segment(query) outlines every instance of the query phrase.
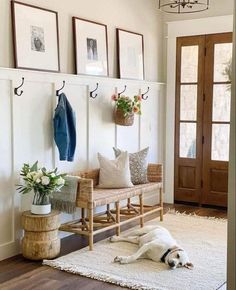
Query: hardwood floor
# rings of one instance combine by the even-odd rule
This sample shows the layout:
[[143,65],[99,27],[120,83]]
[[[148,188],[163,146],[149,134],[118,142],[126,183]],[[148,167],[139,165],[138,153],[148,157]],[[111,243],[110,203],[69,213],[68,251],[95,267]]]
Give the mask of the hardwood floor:
[[[78,290],[76,289],[85,290],[110,290],[125,289],[123,288],[106,283],[75,275],[54,269],[46,266],[42,266],[41,262],[37,262],[26,260],[20,255],[0,262],[0,290],[42,290],[46,289],[51,290]],[[170,208],[174,208],[180,212],[195,213],[200,216],[210,216],[220,218],[227,218],[227,212],[223,209],[216,209],[202,208],[179,204],[173,205],[165,205],[165,213]],[[60,255],[64,255],[68,253],[82,248],[88,245],[86,237],[72,235],[66,238],[62,239],[61,251]],[[103,239],[113,234],[114,234],[113,230],[94,237],[96,241]],[[131,225],[127,225],[122,228],[123,230],[135,225],[137,221]]]

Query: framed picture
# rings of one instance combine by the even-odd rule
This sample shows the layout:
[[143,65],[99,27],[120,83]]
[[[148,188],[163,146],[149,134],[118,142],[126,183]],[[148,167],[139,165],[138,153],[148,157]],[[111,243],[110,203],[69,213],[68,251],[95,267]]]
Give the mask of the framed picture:
[[14,45],[15,67],[18,68],[36,70],[58,72],[60,71],[59,50],[58,16],[57,12],[27,4],[15,1],[11,2],[12,11],[13,37]]
[[117,48],[118,55],[118,67],[119,77],[122,78],[129,79],[144,80],[144,46],[143,35],[138,33],[133,32],[121,29],[117,29],[117,39],[118,49]]
[[76,73],[79,74],[93,75],[102,76],[109,76],[108,67],[108,49],[107,30],[107,26],[103,24],[81,18],[73,17],[72,22],[73,20],[74,43],[75,49],[76,69]]

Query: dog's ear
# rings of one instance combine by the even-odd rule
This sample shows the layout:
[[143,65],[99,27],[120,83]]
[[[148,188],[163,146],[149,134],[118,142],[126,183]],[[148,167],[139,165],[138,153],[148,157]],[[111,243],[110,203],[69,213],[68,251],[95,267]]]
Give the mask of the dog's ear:
[[194,267],[195,266],[191,263],[189,262],[187,263],[183,266],[189,269],[193,269]]

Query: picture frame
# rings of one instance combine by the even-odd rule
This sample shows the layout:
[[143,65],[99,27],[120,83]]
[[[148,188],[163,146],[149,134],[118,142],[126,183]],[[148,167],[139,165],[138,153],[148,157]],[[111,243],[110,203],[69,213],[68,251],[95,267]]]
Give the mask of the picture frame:
[[108,50],[108,46],[107,25],[97,22],[77,17],[73,17],[72,19],[74,42],[75,64],[76,74],[89,75],[108,77],[109,75]]
[[118,72],[119,78],[126,79],[141,80],[145,80],[144,61],[144,38],[142,34],[122,29],[118,28],[116,29],[117,35],[117,50],[118,68]]
[[13,38],[15,68],[32,70],[56,72],[60,72],[59,42],[58,17],[58,13],[55,11],[24,3],[16,1],[11,1],[12,18]]

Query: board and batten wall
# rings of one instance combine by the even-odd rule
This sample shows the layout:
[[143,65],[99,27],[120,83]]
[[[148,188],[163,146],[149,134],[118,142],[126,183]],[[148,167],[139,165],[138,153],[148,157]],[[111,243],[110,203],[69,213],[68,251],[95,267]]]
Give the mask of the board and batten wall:
[[[74,73],[74,63],[75,65],[73,46],[72,23],[72,17],[74,16],[102,23],[107,25],[108,33],[108,47],[109,69],[109,76],[116,78],[117,74],[116,28],[121,28],[140,33],[144,35],[145,79],[151,81],[163,81],[163,59],[162,55],[163,47],[163,31],[162,14],[158,11],[156,0],[87,0],[32,0],[19,0],[19,1],[48,9],[54,10],[58,12],[59,29],[60,51],[61,73]],[[12,37],[10,0],[0,0],[0,67],[14,68]]]
[[[150,146],[149,162],[163,162],[163,126],[164,85],[159,83],[140,81],[123,80],[108,78],[85,77],[72,75],[36,72],[21,70],[0,68],[0,120],[1,125],[0,138],[0,260],[19,253],[20,249],[20,241],[22,234],[20,223],[20,212],[30,209],[32,197],[30,194],[22,196],[17,192],[15,186],[19,181],[19,172],[24,162],[32,163],[37,160],[48,169],[58,167],[60,172],[73,172],[98,166],[97,151],[112,159],[114,159],[113,146],[132,152]],[[55,90],[61,87],[63,80],[67,81],[64,91],[76,113],[77,137],[77,145],[74,162],[59,161],[58,151],[54,144],[52,120],[57,101]],[[132,96],[147,90],[148,85],[150,89],[147,100],[142,102],[142,116],[135,116],[134,126],[128,127],[116,126],[113,121],[113,111],[114,105],[111,99],[113,93],[123,90],[125,84],[127,87],[126,95]],[[20,84],[23,76],[26,82],[22,88],[24,92],[21,96],[14,95],[14,88]],[[97,81],[99,84],[98,95],[96,99],[89,98],[89,91],[95,88]],[[61,214],[61,221],[69,220],[73,216]]]

